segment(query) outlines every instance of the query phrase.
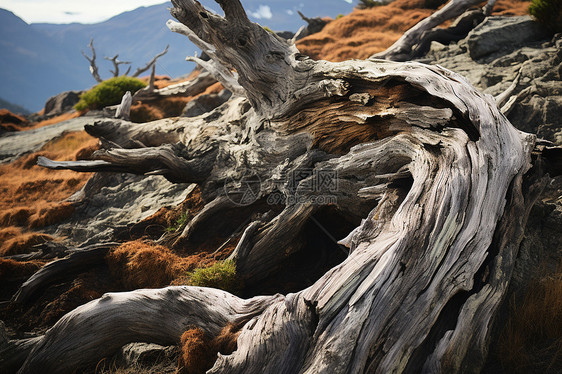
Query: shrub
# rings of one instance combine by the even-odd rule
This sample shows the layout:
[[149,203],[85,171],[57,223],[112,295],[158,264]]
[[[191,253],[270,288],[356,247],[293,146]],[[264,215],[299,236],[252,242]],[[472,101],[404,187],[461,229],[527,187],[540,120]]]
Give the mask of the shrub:
[[90,109],[99,109],[111,105],[115,105],[120,103],[124,94],[128,91],[134,92],[146,86],[145,83],[138,79],[125,76],[112,78],[102,82],[87,92],[81,95],[80,101],[75,105],[75,109],[79,111]]
[[188,274],[189,281],[189,285],[195,286],[216,288],[232,292],[234,292],[240,289],[240,283],[236,275],[236,267],[234,262],[228,260],[226,261],[218,262],[209,267],[196,269],[196,270]]
[[562,0],[533,0],[529,6],[529,12],[538,22],[544,26],[550,31],[554,33],[562,32]]

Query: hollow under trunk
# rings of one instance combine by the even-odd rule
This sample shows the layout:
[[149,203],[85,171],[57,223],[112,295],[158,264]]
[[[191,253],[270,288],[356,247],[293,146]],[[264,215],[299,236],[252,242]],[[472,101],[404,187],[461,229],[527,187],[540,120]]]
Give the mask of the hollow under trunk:
[[[285,41],[250,22],[238,0],[219,0],[226,16],[212,14],[194,0],[174,0],[171,14],[182,23],[169,25],[196,40],[222,69],[216,78],[231,85],[235,77],[244,92],[210,113],[193,118],[134,124],[124,121],[107,121],[88,127],[88,132],[102,138],[105,148],[95,154],[96,161],[60,162],[39,159],[42,166],[83,171],[120,171],[163,176],[174,182],[198,182],[207,205],[187,226],[174,245],[182,247],[210,227],[232,234],[240,224],[244,233],[231,257],[247,287],[255,287],[283,269],[284,260],[307,250],[342,251],[340,262],[301,290],[283,295],[241,299],[223,291],[190,287],[176,287],[107,295],[67,314],[42,337],[26,344],[25,353],[11,367],[20,366],[19,373],[33,373],[47,368],[52,372],[68,372],[95,363],[128,342],[149,341],[164,344],[178,343],[182,332],[194,324],[213,337],[229,322],[242,327],[234,353],[219,356],[210,373],[478,372],[486,357],[492,322],[507,287],[528,212],[545,182],[538,159],[531,159],[536,137],[517,131],[498,109],[494,100],[477,91],[458,75],[441,67],[379,60],[336,63],[310,60]],[[322,247],[319,231],[340,243]],[[5,344],[3,352],[17,350],[17,341]]]

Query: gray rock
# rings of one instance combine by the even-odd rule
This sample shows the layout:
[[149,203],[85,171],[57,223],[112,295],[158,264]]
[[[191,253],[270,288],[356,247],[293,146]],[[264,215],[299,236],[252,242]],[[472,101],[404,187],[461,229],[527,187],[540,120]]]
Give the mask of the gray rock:
[[68,244],[84,246],[101,242],[115,240],[116,233],[127,232],[127,227],[144,219],[157,212],[160,208],[168,206],[173,207],[182,202],[196,185],[171,183],[161,176],[138,176],[127,174],[108,173],[103,176],[102,187],[96,191],[88,191],[88,196],[77,208],[72,218],[65,222],[56,226],[45,228],[45,232],[67,238]]
[[116,355],[115,359],[119,364],[121,366],[127,367],[138,366],[153,365],[156,363],[163,361],[172,357],[176,354],[177,348],[172,346],[170,347],[161,346],[156,344],[144,343],[131,343],[121,348],[120,352]]
[[39,150],[43,145],[66,132],[79,131],[83,131],[84,125],[93,123],[93,118],[80,117],[52,125],[30,130],[18,132],[7,133],[0,137],[0,163],[13,161],[17,158],[25,154]]
[[[562,50],[557,47],[562,39],[562,34],[557,34],[552,40],[541,43],[530,41],[514,50],[490,55],[486,58],[487,64],[480,60],[474,60],[466,48],[470,35],[464,40],[456,44],[432,49],[424,60],[434,64],[438,64],[462,75],[470,82],[485,93],[496,96],[504,92],[511,84],[519,72],[521,73],[520,81],[513,94],[520,95],[508,117],[514,126],[523,131],[535,134],[558,145],[562,145],[562,81],[561,77],[562,69]],[[507,24],[517,24],[514,20],[507,20]],[[502,19],[507,17],[491,17],[495,19]],[[527,17],[512,17],[516,19],[524,19]]]
[[526,288],[530,279],[539,279],[546,275],[556,272],[562,262],[562,236],[559,231],[562,226],[562,205],[557,200],[562,189],[562,177],[557,177],[547,187],[540,200],[532,209],[518,256],[515,263],[511,287],[513,292]]
[[83,91],[68,91],[59,94],[48,99],[45,105],[45,111],[44,115],[47,117],[56,116],[72,110],[75,104],[77,104]]
[[548,34],[546,30],[528,16],[522,16],[520,17],[488,17],[482,23],[469,33],[466,40],[470,57],[475,60],[486,56],[498,51],[503,50],[511,51],[527,43],[538,41],[545,39]]

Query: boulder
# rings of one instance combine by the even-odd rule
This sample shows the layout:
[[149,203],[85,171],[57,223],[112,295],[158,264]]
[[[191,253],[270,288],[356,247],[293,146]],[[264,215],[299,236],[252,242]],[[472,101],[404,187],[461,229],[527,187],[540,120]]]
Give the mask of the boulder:
[[133,343],[125,345],[116,355],[115,360],[121,367],[128,367],[151,366],[157,363],[168,360],[173,360],[173,358],[177,353],[177,348],[173,346],[167,347],[155,344],[143,343]]
[[548,36],[547,31],[540,25],[534,21],[529,16],[509,17],[504,17],[497,16],[486,18],[483,22],[468,34],[466,41],[470,57],[474,60],[484,57],[500,50],[511,51],[528,43],[542,40]]
[[74,105],[77,104],[83,91],[68,91],[59,94],[48,99],[45,105],[45,109],[44,116],[49,117],[60,115],[73,109]]

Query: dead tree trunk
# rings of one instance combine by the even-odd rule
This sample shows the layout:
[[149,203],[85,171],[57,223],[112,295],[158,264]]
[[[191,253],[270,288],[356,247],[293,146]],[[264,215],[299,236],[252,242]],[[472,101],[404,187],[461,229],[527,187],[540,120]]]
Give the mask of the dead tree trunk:
[[90,72],[95,80],[98,82],[102,82],[103,81],[100,76],[99,74],[99,70],[96,63],[96,54],[95,49],[93,43],[93,39],[91,39],[89,45],[90,48],[92,53],[92,57],[87,56],[84,51],[81,51],[82,55],[87,59],[90,64]]
[[310,286],[295,293],[242,300],[222,291],[185,287],[107,295],[70,312],[36,342],[20,368],[20,374],[46,370],[64,373],[98,361],[130,341],[151,341],[163,344],[175,343],[187,325],[197,325],[212,336],[230,321],[242,326],[236,352],[218,357],[210,373],[321,373],[478,372],[486,357],[491,324],[506,290],[528,211],[544,181],[538,168],[531,168],[535,136],[518,132],[500,112],[493,99],[480,93],[457,74],[440,67],[378,60],[335,63],[309,60],[292,45],[250,22],[238,0],[217,0],[225,12],[224,18],[206,10],[195,0],[173,0],[172,15],[191,30],[191,37],[210,47],[215,64],[223,66],[219,80],[236,76],[245,96],[236,96],[211,113],[188,119],[162,120],[143,125],[111,120],[86,128],[91,134],[104,138],[111,147],[97,152],[95,161],[65,162],[39,161],[43,166],[84,171],[127,171],[140,174],[160,174],[173,181],[198,183],[208,204],[186,228],[176,245],[189,242],[202,226],[211,227],[237,209],[251,218],[233,255],[239,276],[249,285],[257,284],[279,269],[292,254],[317,248],[319,238],[307,236],[307,223],[330,214],[339,225],[351,221],[355,228],[344,237],[337,238],[349,253],[343,262],[332,268]]

